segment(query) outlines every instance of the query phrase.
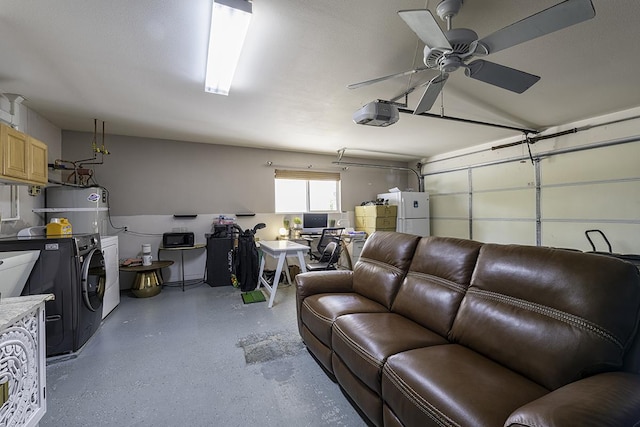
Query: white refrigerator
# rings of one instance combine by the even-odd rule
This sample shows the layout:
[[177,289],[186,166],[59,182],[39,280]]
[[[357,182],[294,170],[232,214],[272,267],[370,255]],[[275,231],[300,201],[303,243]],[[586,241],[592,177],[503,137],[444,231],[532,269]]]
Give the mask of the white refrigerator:
[[393,192],[391,193],[384,193],[376,195],[378,199],[384,199],[388,204],[397,206],[397,220],[396,231],[411,234],[422,236],[430,236],[429,211],[429,194],[425,192]]

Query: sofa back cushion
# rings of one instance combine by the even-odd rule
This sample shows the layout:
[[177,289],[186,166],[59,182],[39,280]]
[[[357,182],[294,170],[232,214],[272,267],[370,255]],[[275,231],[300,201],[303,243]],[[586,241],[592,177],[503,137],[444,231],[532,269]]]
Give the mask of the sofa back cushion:
[[555,389],[569,383],[598,372],[621,369],[625,352],[631,343],[636,332],[640,310],[640,281],[638,270],[631,264],[609,257],[566,250],[527,246],[486,244],[482,247],[470,286],[461,304],[452,329],[452,339],[522,374],[549,389]]
[[358,293],[387,307],[391,308],[391,302],[404,278],[411,262],[415,249],[420,237],[403,233],[376,231],[366,240],[359,259],[354,268],[353,277],[353,290]]
[[399,290],[392,306],[392,311],[409,318],[444,337],[448,335],[461,301],[469,285],[479,252],[482,244],[474,241],[440,237],[423,237],[419,243],[405,279]]

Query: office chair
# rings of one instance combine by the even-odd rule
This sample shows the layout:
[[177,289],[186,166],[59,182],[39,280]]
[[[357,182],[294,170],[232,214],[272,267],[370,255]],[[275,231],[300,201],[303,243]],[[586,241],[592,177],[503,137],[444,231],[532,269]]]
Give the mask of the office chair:
[[331,241],[326,245],[322,254],[319,260],[320,261],[307,263],[306,267],[308,272],[319,271],[334,270],[336,269],[335,265],[339,259],[340,253],[340,246],[339,242]]
[[325,248],[329,243],[333,241],[340,245],[340,237],[343,231],[344,231],[344,227],[339,227],[335,228],[324,228],[316,246],[315,250],[312,248],[309,255],[312,260],[320,260]]

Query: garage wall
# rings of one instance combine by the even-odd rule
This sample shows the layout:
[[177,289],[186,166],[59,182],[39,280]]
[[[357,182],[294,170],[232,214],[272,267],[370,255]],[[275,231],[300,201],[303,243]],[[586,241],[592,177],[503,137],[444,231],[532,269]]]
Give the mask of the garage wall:
[[[112,225],[109,234],[119,234],[120,258],[138,256],[142,243],[150,243],[155,255],[163,233],[178,228],[194,232],[197,243],[205,243],[205,234],[211,231],[213,221],[221,214],[253,212],[255,216],[238,218],[239,225],[244,229],[253,227],[256,223],[263,222],[268,226],[257,233],[258,238],[268,240],[275,239],[286,215],[275,214],[274,168],[303,169],[336,171],[341,173],[342,213],[330,214],[330,218],[353,224],[353,211],[362,201],[371,200],[379,193],[396,186],[403,189],[409,186],[417,187],[417,181],[405,171],[352,167],[345,170],[332,164],[338,156],[298,153],[292,152],[112,135],[106,135],[105,144],[111,154],[105,157],[102,165],[89,165],[95,172],[95,180],[109,190]],[[62,157],[69,160],[91,158],[92,133],[63,131]],[[205,259],[205,253],[185,254],[185,278],[190,279],[202,277]],[[358,163],[373,163],[407,167],[407,162],[375,161],[344,156],[343,160]],[[176,262],[165,279],[174,280],[180,272]],[[196,219],[174,219],[173,214],[198,214]],[[123,286],[128,286],[131,280],[122,280]]]
[[[105,139],[110,155],[104,157],[104,164],[91,166],[95,171],[96,180],[111,191],[111,207],[113,215],[135,215],[187,213],[232,213],[241,212],[274,213],[274,168],[305,169],[340,172],[342,181],[342,210],[351,210],[362,201],[374,198],[376,194],[394,186],[406,188],[408,184],[407,172],[401,171],[358,168],[352,167],[346,170],[331,164],[338,156],[331,156],[156,139],[109,135]],[[91,157],[92,134],[64,131],[63,136],[63,157],[70,160]],[[406,167],[406,162],[383,162]],[[343,160],[363,162],[363,159],[348,159]]]
[[[499,150],[491,149],[506,143],[520,141],[520,137],[424,160],[425,187],[431,194],[432,231],[434,235],[462,237],[487,242],[533,244],[591,250],[584,231],[592,229],[602,230],[610,241],[615,252],[628,253],[640,253],[640,127],[639,110],[635,109],[548,130],[545,135],[568,129],[579,129],[579,132],[531,144],[533,163],[523,145]],[[593,234],[597,250],[606,250],[605,241]]]

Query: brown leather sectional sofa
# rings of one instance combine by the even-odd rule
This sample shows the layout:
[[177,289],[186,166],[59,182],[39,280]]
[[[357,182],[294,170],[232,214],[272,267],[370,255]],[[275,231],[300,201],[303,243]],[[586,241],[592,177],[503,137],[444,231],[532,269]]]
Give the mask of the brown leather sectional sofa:
[[512,245],[487,244],[451,238],[421,237],[391,232],[376,232],[368,239],[354,270],[307,273],[296,276],[299,331],[309,351],[335,380],[371,425],[384,426],[640,426],[640,340],[638,330],[640,311],[640,275],[635,266],[615,258],[560,249]]

